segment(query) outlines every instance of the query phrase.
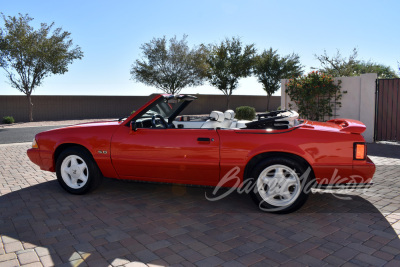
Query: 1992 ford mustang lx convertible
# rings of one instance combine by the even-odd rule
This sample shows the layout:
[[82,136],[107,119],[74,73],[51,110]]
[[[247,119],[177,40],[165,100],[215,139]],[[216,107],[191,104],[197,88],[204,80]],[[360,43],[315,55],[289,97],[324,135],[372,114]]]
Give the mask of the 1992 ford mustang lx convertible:
[[364,188],[369,186],[376,167],[366,154],[366,144],[361,134],[365,131],[365,125],[359,121],[348,119],[336,119],[325,122],[317,122],[297,119],[298,115],[295,111],[278,111],[259,115],[256,121],[239,121],[234,118],[235,113],[231,110],[224,112],[212,111],[208,120],[204,121],[188,120],[179,114],[197,97],[186,95],[171,95],[163,94],[155,97],[128,118],[113,121],[81,124],[48,131],[37,134],[31,148],[27,152],[29,158],[43,170],[55,172],[61,186],[67,191],[73,194],[84,194],[96,188],[104,177],[145,181],[234,188],[246,188],[258,206],[263,210],[282,213],[292,212],[301,207],[306,200],[311,187],[327,188],[334,189],[349,186],[353,188]]

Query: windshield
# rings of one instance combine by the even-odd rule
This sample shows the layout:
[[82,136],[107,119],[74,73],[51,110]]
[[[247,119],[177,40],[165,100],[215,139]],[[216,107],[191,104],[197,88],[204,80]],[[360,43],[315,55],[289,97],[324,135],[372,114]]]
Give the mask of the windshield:
[[146,112],[141,118],[150,118],[155,115],[161,115],[163,118],[168,119],[179,107],[184,101],[176,99],[161,99],[158,103],[153,106],[148,110]]

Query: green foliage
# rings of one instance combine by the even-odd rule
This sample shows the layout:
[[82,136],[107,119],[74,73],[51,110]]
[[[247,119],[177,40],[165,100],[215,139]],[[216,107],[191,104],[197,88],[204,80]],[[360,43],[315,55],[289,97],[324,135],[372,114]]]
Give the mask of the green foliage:
[[362,74],[369,73],[377,73],[378,78],[382,79],[387,78],[400,78],[391,67],[369,61],[368,62],[359,60],[357,59],[358,53],[357,49],[355,47],[352,53],[348,58],[342,57],[338,49],[335,56],[329,57],[326,51],[324,51],[324,54],[319,56],[315,55],[316,59],[320,60],[321,66],[318,71],[334,77],[341,77],[358,76]]
[[255,118],[256,114],[255,108],[254,107],[246,106],[241,106],[236,108],[236,112],[235,118],[239,120],[252,120]]
[[226,39],[219,44],[212,45],[210,49],[210,53],[207,59],[208,69],[207,77],[211,85],[222,91],[227,97],[227,108],[229,108],[229,98],[237,87],[239,79],[249,76],[254,62],[254,58],[256,51],[254,44],[243,46],[239,38],[233,38],[231,39]]
[[2,123],[5,124],[11,124],[15,122],[14,118],[11,116],[5,116],[4,118],[3,116]]
[[335,106],[341,107],[341,102],[342,94],[340,90],[341,86],[340,87],[341,81],[339,80],[336,85],[331,75],[326,75],[317,71],[313,71],[307,75],[297,77],[297,78],[290,79],[286,86],[286,91],[287,93],[297,106],[298,110],[302,117],[312,120],[323,121],[327,117],[331,117],[333,114]]
[[176,36],[169,40],[169,45],[168,47],[166,37],[160,38],[154,38],[148,43],[143,44],[141,48],[143,55],[143,60],[138,60],[133,64],[130,72],[132,79],[150,86],[154,86],[168,94],[178,94],[184,88],[188,86],[195,86],[202,85],[206,74],[206,59],[208,51],[203,45],[192,49],[189,48],[186,39],[188,35],[184,35],[182,40],[177,40]]
[[62,28],[57,28],[51,33],[54,23],[48,24],[42,23],[39,29],[36,30],[28,24],[34,19],[26,15],[19,14],[19,17],[3,16],[4,22],[4,28],[0,28],[0,66],[4,69],[12,87],[17,89],[27,95],[29,103],[29,113],[30,121],[33,121],[32,111],[31,94],[36,87],[42,84],[44,78],[53,74],[63,74],[68,71],[68,66],[73,60],[83,58],[83,53],[79,47],[72,48],[72,39],[70,39],[70,33],[62,30]]
[[133,110],[130,115],[131,115],[137,111]]
[[396,73],[390,66],[386,66],[381,64],[374,63],[369,61],[367,62],[362,61],[354,67],[354,72],[357,75],[368,73],[377,73],[379,79],[388,79],[399,78],[399,77]]
[[[347,58],[343,58],[338,49],[336,55],[331,57],[327,55],[326,49],[324,50],[324,54],[319,56],[318,55],[314,55],[320,62],[321,66],[318,71],[334,77],[349,76],[353,76],[354,71],[353,70],[355,65],[356,65],[360,62],[357,60],[358,52],[356,48],[354,48],[352,54]],[[313,68],[316,69],[318,68]]]
[[302,75],[303,72],[299,57],[297,54],[293,54],[281,57],[277,52],[278,51],[271,48],[269,50],[265,50],[261,55],[256,56],[253,71],[259,82],[262,83],[264,89],[268,95],[267,110],[269,109],[270,96],[278,90],[280,89],[280,80],[286,78]]

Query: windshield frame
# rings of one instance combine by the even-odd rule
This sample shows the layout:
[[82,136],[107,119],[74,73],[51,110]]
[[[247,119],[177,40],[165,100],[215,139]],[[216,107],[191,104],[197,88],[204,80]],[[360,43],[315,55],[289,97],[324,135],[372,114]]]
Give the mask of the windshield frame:
[[[194,100],[198,98],[190,95],[163,95],[157,99],[141,111],[124,125],[129,126],[131,122],[139,119],[146,118],[150,118],[154,115],[161,115],[164,119],[168,119],[168,124],[171,124],[174,119]],[[172,100],[176,100],[178,105],[172,109],[170,113],[165,112],[165,106],[160,109],[164,111],[164,115],[157,112],[152,115],[145,116],[145,114],[164,103],[168,105],[168,101]],[[178,102],[181,101],[181,103]]]

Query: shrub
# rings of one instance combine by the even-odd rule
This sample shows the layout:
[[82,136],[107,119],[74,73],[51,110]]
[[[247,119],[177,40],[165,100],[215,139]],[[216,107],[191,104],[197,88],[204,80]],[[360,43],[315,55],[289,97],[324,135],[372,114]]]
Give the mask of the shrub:
[[15,122],[14,118],[11,116],[7,116],[3,117],[2,123],[5,124],[11,124]]
[[255,118],[256,114],[255,108],[248,106],[241,106],[236,108],[236,115],[235,117],[239,120],[252,120]]
[[[265,113],[268,113],[272,111],[275,111],[275,109],[271,109],[273,110],[266,110]],[[276,110],[282,110],[280,105],[279,108],[278,106]]]
[[[306,118],[311,120],[322,121],[334,115],[333,113],[337,107],[341,107],[341,103],[342,93],[340,89],[341,80],[338,80],[336,84],[331,76],[321,73],[317,71],[313,71],[307,75],[297,77],[297,78],[290,79],[286,86],[286,92],[297,106],[299,112],[303,118]],[[291,108],[292,104],[289,104],[289,108]]]

